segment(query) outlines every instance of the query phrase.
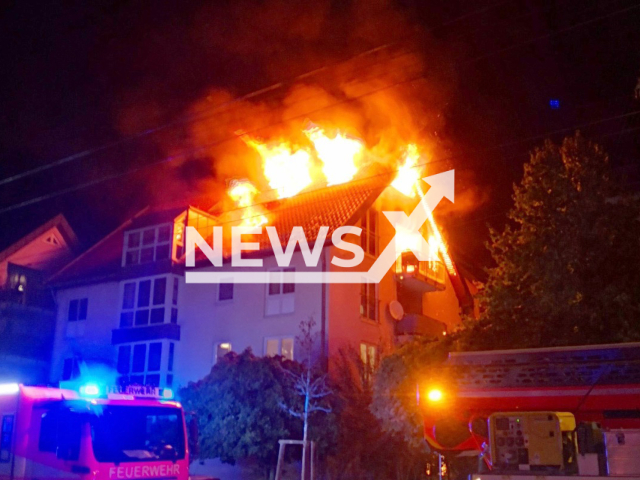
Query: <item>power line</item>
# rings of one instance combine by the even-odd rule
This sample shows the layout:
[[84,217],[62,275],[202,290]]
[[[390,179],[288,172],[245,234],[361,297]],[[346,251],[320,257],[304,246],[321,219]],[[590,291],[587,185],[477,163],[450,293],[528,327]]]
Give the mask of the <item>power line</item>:
[[[0,180],[0,185],[4,185],[12,182],[65,164],[135,140],[171,127],[209,118],[202,116],[204,111],[196,114],[143,131],[131,136],[80,152]],[[413,40],[404,40],[389,43],[373,48],[339,61],[299,75],[289,78],[223,103],[206,110],[211,115],[221,109],[245,101],[250,100],[266,93],[273,92],[291,83],[306,79],[321,72],[364,56],[371,55],[390,48],[408,43]],[[548,38],[598,21],[640,7],[640,3],[577,24],[512,45],[488,53],[466,61],[461,64],[479,61],[485,58],[533,43],[541,39]],[[509,2],[505,1],[463,15],[445,23],[442,25],[450,25],[468,16],[472,16]],[[416,53],[413,49],[407,53]],[[392,85],[396,86],[401,83]]]
[[[0,209],[0,214],[2,214],[62,195],[76,191],[104,182],[136,173],[146,168],[173,161],[187,155],[183,153],[149,164],[103,177],[84,183],[43,195]],[[640,109],[629,113],[605,118],[590,122],[543,133],[522,139],[506,142],[492,146],[471,150],[474,153],[486,151],[490,151],[549,136],[594,125],[640,113]],[[427,161],[413,166],[412,169],[448,161],[467,155],[469,151],[460,154],[452,155],[440,159]],[[212,145],[196,147],[191,153],[212,147]],[[526,152],[521,152],[506,158],[516,158],[522,155],[526,155]],[[615,133],[628,133],[638,130],[634,128]],[[234,137],[221,140],[218,144],[236,139]],[[367,180],[376,176],[355,179],[351,181]],[[267,189],[260,193],[274,192],[277,189]],[[378,175],[388,175],[394,170],[391,170]],[[255,207],[262,204],[257,203],[244,208]],[[269,128],[273,125],[268,125],[259,129]],[[282,120],[286,122],[291,120]]]

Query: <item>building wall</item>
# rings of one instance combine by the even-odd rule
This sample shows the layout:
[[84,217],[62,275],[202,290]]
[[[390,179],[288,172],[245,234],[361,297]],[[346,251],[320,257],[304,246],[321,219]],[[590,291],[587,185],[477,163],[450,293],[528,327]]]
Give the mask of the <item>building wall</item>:
[[[353,349],[359,356],[361,345],[375,346],[378,357],[392,351],[396,342],[395,323],[388,311],[389,302],[397,299],[396,282],[393,271],[389,271],[377,287],[377,321],[364,319],[360,312],[361,284],[296,284],[294,293],[287,297],[287,302],[293,302],[292,310],[270,315],[266,311],[269,285],[259,284],[234,284],[233,300],[218,300],[219,284],[186,284],[182,274],[173,274],[178,280],[177,323],[180,328],[180,340],[162,340],[162,387],[168,375],[172,375],[172,387],[177,389],[208,374],[216,359],[220,344],[230,344],[233,351],[240,352],[249,347],[257,355],[267,355],[267,339],[277,340],[282,348],[282,338],[294,339],[294,359],[303,360],[304,356],[296,337],[300,335],[300,323],[313,318],[315,322],[316,349],[313,357],[319,358],[323,325],[325,332],[325,352],[333,359],[342,349]],[[60,380],[65,358],[75,355],[83,359],[94,370],[115,379],[118,346],[112,344],[113,329],[126,330],[120,326],[124,284],[134,279],[127,280],[61,289],[55,294],[58,304],[55,349],[51,372],[51,381]],[[452,327],[460,321],[458,302],[448,278],[445,291],[423,294],[424,314],[443,322]],[[88,319],[71,323],[67,319],[69,301],[81,298],[88,298]],[[328,246],[323,249],[321,260],[314,270],[339,270],[331,261],[333,256],[351,257],[349,253]],[[382,213],[378,213],[378,254],[396,231]],[[298,250],[293,256],[291,266],[298,270],[308,270]],[[278,269],[275,256],[263,258],[265,269]],[[362,270],[368,269],[376,258],[366,254]],[[168,370],[170,343],[174,343],[173,368]],[[376,210],[395,209],[379,200],[376,204]],[[231,279],[233,272],[241,270],[228,264],[221,268],[228,270]],[[218,267],[208,267],[201,270],[212,270]]]
[[[121,301],[120,287],[118,282],[109,282],[63,289],[56,291],[56,299],[57,307],[55,337],[51,368],[50,381],[55,382],[60,381],[65,359],[75,356],[81,358],[94,367],[93,372],[102,376],[115,376],[115,369],[116,351],[111,342],[112,330],[118,327]],[[68,315],[70,300],[88,298],[86,320],[80,320],[73,322],[68,322]]]
[[[266,315],[265,309],[268,285],[256,284],[235,284],[234,289],[234,296],[232,300],[218,301],[218,285],[210,284],[186,284],[183,279],[181,286],[182,291],[180,299],[179,320],[181,327],[181,339],[176,351],[176,379],[181,386],[190,381],[198,380],[208,374],[216,359],[216,346],[221,343],[231,343],[233,351],[240,352],[249,347],[257,355],[265,355],[266,339],[294,338],[294,358],[301,361],[304,356],[296,339],[300,334],[300,323],[312,317],[316,323],[315,332],[319,336],[321,319],[322,289],[321,285],[303,284],[295,284],[294,307],[293,312],[271,315]],[[291,266],[298,269],[303,267],[303,257],[297,252],[293,255]],[[268,269],[278,269],[275,257],[269,257],[264,260],[264,267]],[[231,266],[225,265],[224,269],[231,271]]]

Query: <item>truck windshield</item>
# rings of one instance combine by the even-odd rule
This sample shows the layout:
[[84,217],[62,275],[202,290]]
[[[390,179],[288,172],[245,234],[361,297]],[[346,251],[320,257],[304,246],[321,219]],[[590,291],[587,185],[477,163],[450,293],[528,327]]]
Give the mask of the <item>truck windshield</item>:
[[94,454],[97,461],[113,463],[126,462],[141,462],[184,459],[185,455],[185,445],[182,412],[179,408],[168,407],[108,406],[94,406],[91,424],[92,439]]

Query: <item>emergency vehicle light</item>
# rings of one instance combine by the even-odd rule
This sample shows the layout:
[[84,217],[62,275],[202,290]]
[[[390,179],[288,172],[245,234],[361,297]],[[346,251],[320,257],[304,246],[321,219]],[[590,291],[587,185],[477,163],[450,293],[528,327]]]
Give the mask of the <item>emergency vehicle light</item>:
[[100,395],[100,389],[97,385],[93,384],[88,384],[81,386],[79,389],[80,395],[84,396],[93,397]]
[[172,389],[168,388],[164,388],[163,390],[162,388],[162,398],[168,400],[169,400],[173,399],[174,395]]
[[16,383],[9,383],[5,384],[0,384],[0,395],[9,395],[14,394],[19,392],[19,385]]

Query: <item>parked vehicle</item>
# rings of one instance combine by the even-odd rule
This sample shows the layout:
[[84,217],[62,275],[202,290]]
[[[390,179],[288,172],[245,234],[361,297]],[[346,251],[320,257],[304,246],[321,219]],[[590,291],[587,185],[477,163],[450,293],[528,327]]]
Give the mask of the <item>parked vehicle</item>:
[[421,387],[420,403],[423,408],[426,440],[440,453],[476,455],[480,458],[478,473],[472,477],[478,480],[506,480],[514,475],[521,480],[551,475],[592,478],[605,477],[640,477],[640,343],[629,344],[459,353],[452,353],[439,372]]
[[96,385],[86,385],[75,391],[56,388],[27,386],[15,384],[1,384],[0,392],[0,480],[46,480],[83,479],[100,480],[143,479],[188,480],[189,444],[183,409],[179,403],[171,400],[172,391],[141,387],[108,391]]

